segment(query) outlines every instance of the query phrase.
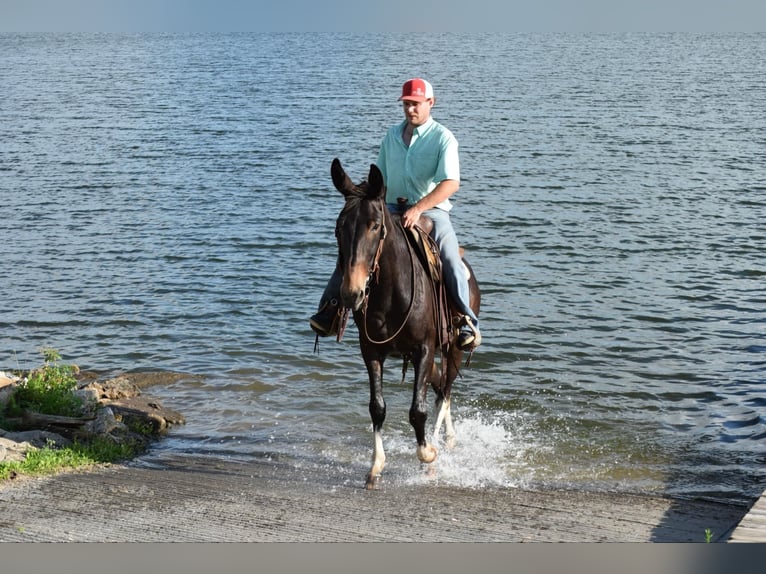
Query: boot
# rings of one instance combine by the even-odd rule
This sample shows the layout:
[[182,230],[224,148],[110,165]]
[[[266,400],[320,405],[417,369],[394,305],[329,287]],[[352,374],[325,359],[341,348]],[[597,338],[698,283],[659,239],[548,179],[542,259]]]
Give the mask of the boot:
[[482,338],[477,323],[475,324],[466,314],[463,324],[460,328],[457,340],[457,345],[459,349],[464,351],[469,350],[473,350],[481,344]]
[[338,334],[340,315],[340,308],[336,299],[331,299],[320,306],[320,309],[310,319],[310,325],[313,331],[320,337],[326,337]]

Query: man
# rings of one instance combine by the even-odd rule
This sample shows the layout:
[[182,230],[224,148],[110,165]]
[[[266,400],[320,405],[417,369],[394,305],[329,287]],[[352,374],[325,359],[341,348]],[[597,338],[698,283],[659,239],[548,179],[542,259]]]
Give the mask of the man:
[[[389,210],[402,214],[402,223],[406,229],[415,225],[422,214],[430,217],[435,222],[431,234],[440,249],[443,276],[447,290],[464,319],[460,329],[457,344],[462,350],[473,349],[481,343],[478,321],[469,304],[469,289],[459,252],[458,241],[449,217],[452,205],[449,199],[459,188],[460,173],[457,140],[449,130],[431,117],[431,110],[436,102],[431,84],[424,79],[416,78],[403,83],[401,98],[405,120],[389,129],[381,144],[377,164],[383,175],[387,189],[386,200]],[[338,294],[341,277],[337,267],[321,299],[319,310],[310,320],[311,327],[319,336],[328,336],[337,332]]]

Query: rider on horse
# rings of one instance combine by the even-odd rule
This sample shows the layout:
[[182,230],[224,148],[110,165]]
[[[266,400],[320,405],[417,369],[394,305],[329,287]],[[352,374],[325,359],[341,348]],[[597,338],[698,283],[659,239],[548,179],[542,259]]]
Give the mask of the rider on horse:
[[[404,228],[412,228],[423,214],[433,221],[432,236],[439,248],[445,285],[454,305],[463,317],[457,342],[458,348],[469,351],[481,344],[481,337],[477,317],[469,305],[469,287],[461,257],[457,238],[449,216],[452,205],[449,199],[459,188],[460,173],[457,140],[449,130],[431,117],[431,109],[436,102],[431,83],[416,77],[404,83],[400,100],[403,104],[405,120],[389,129],[381,144],[377,164],[384,177],[387,189],[386,200],[389,210],[400,214]],[[338,296],[342,277],[337,265],[321,299],[318,312],[309,319],[312,329],[320,336],[329,336],[337,333],[341,311]]]

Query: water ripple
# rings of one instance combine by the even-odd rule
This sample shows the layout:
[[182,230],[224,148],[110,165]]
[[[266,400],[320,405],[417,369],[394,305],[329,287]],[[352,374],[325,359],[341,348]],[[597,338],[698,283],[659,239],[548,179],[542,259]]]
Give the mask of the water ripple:
[[[0,61],[7,77],[0,119],[5,131],[0,153],[0,206],[5,227],[1,367],[24,369],[39,363],[38,347],[51,345],[85,368],[174,370],[194,374],[161,391],[189,420],[168,448],[305,457],[362,467],[369,453],[366,377],[351,326],[342,345],[322,341],[317,357],[307,322],[335,259],[334,221],[343,201],[329,181],[329,161],[339,156],[356,180],[366,175],[384,129],[402,114],[392,91],[401,81],[401,56],[414,48],[428,56],[414,72],[430,76],[440,93],[435,113],[460,139],[463,180],[452,217],[483,289],[482,330],[486,341],[456,387],[456,408],[469,450],[456,453],[441,480],[463,484],[455,468],[470,466],[480,484],[594,484],[602,487],[747,497],[763,491],[764,422],[762,392],[766,359],[763,220],[766,195],[763,178],[766,40],[763,35],[436,35],[409,37],[334,35],[29,35],[0,35]],[[412,441],[406,415],[410,391],[398,382],[400,365],[391,360],[387,372],[392,452],[405,457]],[[473,446],[494,468],[477,468],[465,455]],[[338,86],[359,97],[337,99]]]

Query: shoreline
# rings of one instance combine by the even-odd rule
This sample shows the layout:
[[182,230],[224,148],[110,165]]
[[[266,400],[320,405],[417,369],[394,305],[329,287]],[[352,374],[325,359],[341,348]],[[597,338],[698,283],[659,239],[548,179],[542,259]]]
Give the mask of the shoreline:
[[0,485],[0,542],[515,542],[705,542],[705,529],[713,531],[712,542],[725,542],[748,511],[748,507],[701,500],[685,500],[651,495],[561,490],[469,489],[432,485],[410,486],[392,485],[373,492],[332,476],[314,476],[287,464],[254,459],[246,462],[199,455],[159,455],[151,452],[128,463]]

